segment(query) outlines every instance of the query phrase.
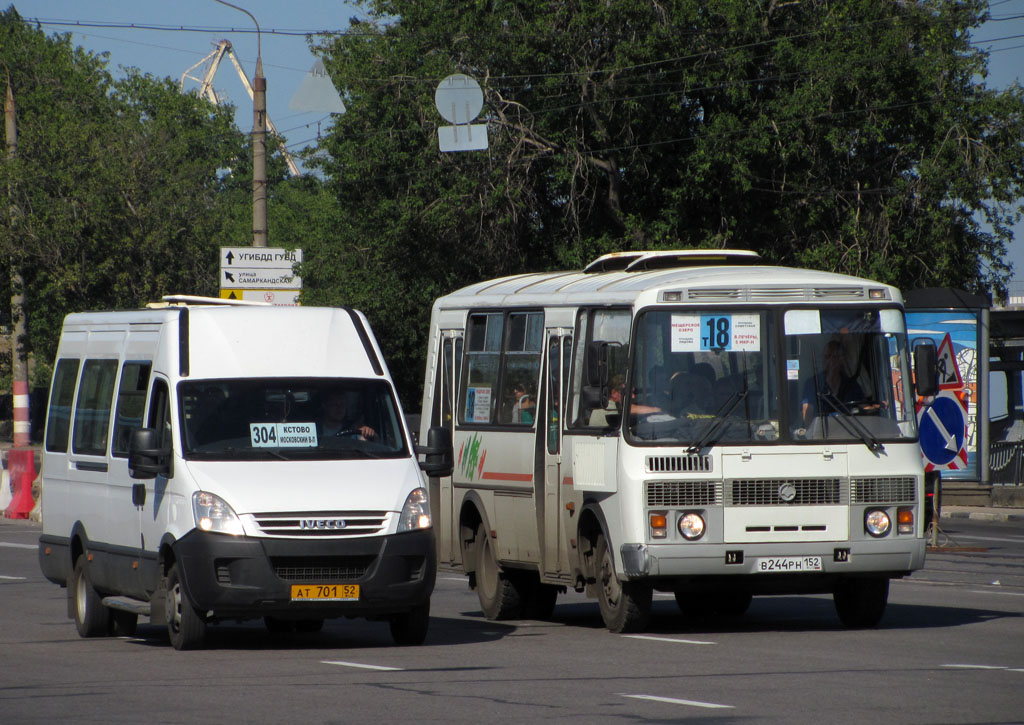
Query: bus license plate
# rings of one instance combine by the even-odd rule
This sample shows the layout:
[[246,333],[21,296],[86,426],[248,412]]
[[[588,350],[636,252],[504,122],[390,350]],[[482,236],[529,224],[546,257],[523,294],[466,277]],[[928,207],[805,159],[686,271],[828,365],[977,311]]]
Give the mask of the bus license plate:
[[759,557],[754,559],[754,570],[759,573],[823,571],[822,560],[820,556],[786,556],[782,557]]
[[360,587],[356,584],[318,584],[314,585],[291,585],[291,601],[358,601],[360,594]]

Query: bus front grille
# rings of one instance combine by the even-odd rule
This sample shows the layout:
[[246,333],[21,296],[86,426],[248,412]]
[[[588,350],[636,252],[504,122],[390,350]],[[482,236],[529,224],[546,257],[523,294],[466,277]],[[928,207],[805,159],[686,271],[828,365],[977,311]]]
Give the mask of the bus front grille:
[[911,503],[916,501],[916,479],[912,477],[880,477],[878,478],[855,478],[851,480],[851,502],[856,503]]
[[720,482],[708,481],[647,481],[646,486],[646,501],[648,506],[658,508],[666,507],[699,506],[722,504],[722,491]]
[[775,505],[819,505],[843,503],[841,479],[837,478],[815,479],[797,479],[740,479],[729,481],[726,486],[727,496],[726,504],[736,506]]
[[290,581],[323,582],[346,581],[358,580],[364,576],[368,568],[373,564],[375,557],[371,555],[361,556],[314,557],[271,557],[271,563],[279,579]]
[[648,455],[646,459],[646,469],[648,473],[708,472],[712,472],[712,460],[710,456],[704,455]]
[[363,536],[383,533],[388,523],[388,512],[360,511],[333,511],[321,512],[255,513],[250,516],[262,535],[267,536],[297,538],[318,538]]

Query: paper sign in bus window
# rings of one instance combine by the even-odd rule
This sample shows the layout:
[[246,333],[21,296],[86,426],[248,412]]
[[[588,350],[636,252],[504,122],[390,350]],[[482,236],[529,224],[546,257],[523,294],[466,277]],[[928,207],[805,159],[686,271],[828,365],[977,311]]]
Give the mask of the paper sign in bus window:
[[317,447],[318,441],[316,427],[314,423],[295,422],[297,423],[250,423],[250,434],[251,444],[253,448]]
[[490,423],[491,392],[491,387],[471,387],[467,389],[466,408],[466,413],[465,418],[467,423]]
[[699,315],[673,314],[671,321],[672,328],[671,345],[672,352],[692,352],[714,350],[739,351],[760,351],[760,316],[756,314],[705,314]]

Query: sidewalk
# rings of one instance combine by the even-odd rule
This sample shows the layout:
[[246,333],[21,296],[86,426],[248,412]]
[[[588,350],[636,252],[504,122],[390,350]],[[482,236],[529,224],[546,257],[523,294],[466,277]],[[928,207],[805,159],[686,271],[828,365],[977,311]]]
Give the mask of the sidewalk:
[[1005,522],[1017,522],[1024,523],[1024,509],[1018,508],[1006,508],[975,506],[942,506],[941,519],[966,519]]

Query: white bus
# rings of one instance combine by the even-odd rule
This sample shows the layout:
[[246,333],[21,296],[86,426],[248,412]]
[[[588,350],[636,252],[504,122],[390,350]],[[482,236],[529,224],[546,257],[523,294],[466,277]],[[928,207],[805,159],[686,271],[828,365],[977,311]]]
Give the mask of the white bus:
[[[895,287],[845,275],[761,265],[757,253],[739,250],[610,253],[575,272],[524,274],[475,284],[437,300],[432,310],[421,425],[451,427],[455,454],[454,475],[429,479],[440,562],[462,566],[487,618],[548,617],[559,593],[571,587],[597,599],[604,622],[611,631],[641,631],[648,625],[653,591],[672,592],[683,613],[743,614],[755,594],[832,593],[839,618],[848,626],[875,626],[883,616],[890,582],[923,566],[925,555],[922,466],[901,294]],[[934,394],[934,347],[915,352],[918,394]]]

